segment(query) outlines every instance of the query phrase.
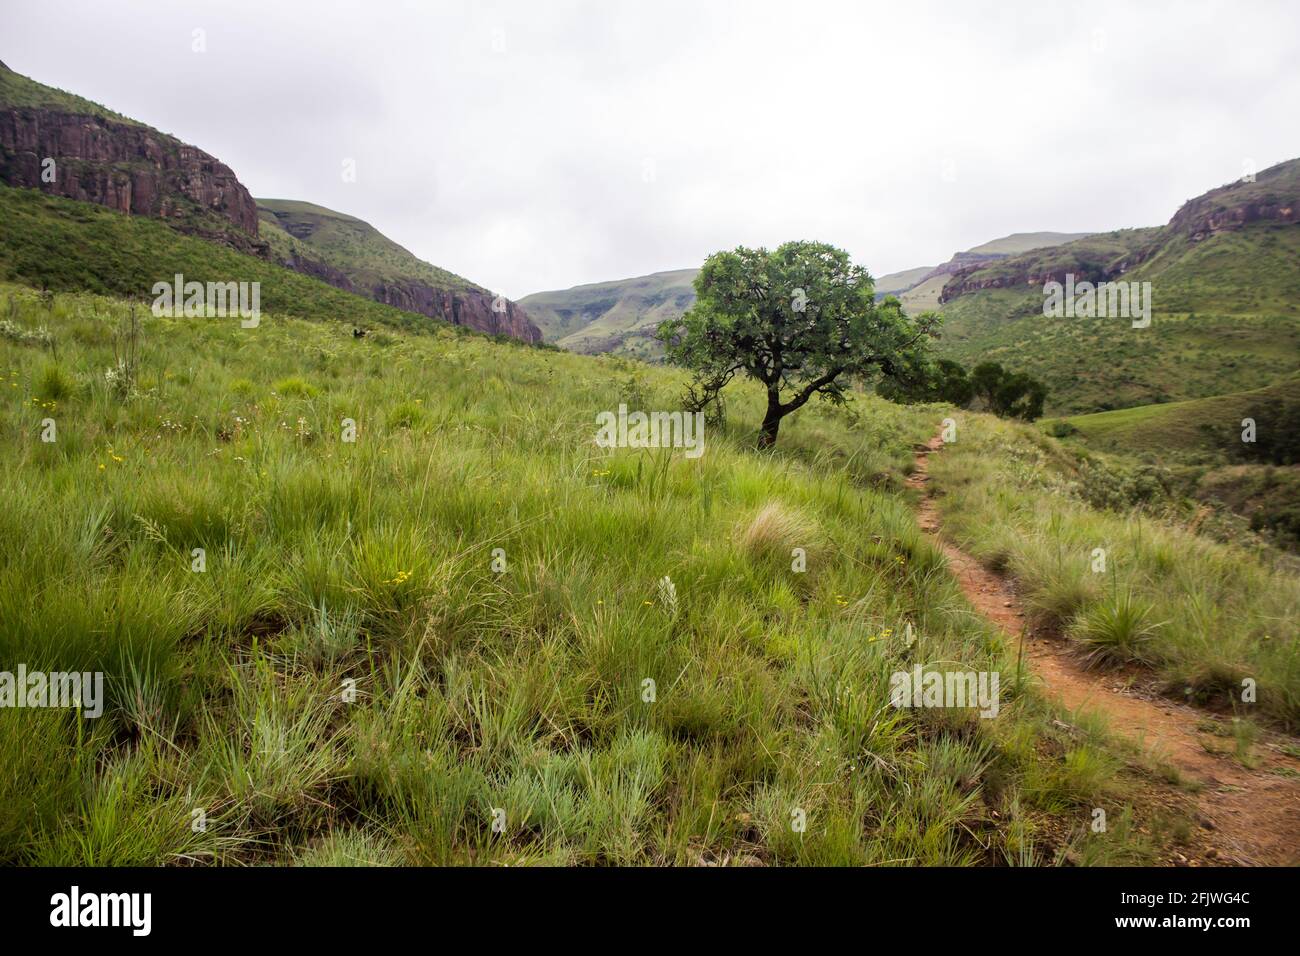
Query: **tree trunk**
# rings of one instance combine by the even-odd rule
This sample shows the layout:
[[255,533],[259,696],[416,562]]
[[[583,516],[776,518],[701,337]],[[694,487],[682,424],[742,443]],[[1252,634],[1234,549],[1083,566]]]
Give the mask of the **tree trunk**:
[[779,398],[779,392],[769,389],[767,410],[760,431],[758,445],[759,449],[768,448],[774,445],[777,439],[780,422],[783,415]]

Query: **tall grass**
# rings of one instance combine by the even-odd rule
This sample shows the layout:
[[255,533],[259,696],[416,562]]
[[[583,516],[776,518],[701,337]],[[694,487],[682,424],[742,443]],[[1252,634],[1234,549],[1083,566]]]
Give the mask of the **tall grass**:
[[[1257,551],[1214,541],[1137,511],[1127,515],[1090,509],[1078,483],[1087,480],[1053,441],[1035,429],[968,415],[959,441],[931,462],[946,527],[962,545],[987,562],[1008,568],[1020,583],[1027,602],[1041,620],[1077,642],[1093,663],[1139,662],[1152,665],[1164,676],[1171,692],[1199,702],[1254,707],[1284,724],[1296,726],[1300,711],[1300,580],[1283,561],[1271,562]],[[1242,701],[1253,683],[1257,702]],[[1104,551],[1104,565],[1097,561],[1096,549]]]
[[[1048,862],[1064,851],[1048,814],[1079,820],[1094,794],[1086,762],[1042,755],[1033,742],[1054,732],[1037,709],[1004,699],[1002,719],[888,708],[888,674],[916,664],[1003,668],[1001,641],[971,614],[897,488],[933,416],[863,397],[846,410],[808,406],[788,423],[777,451],[753,451],[762,396],[737,387],[726,428],[708,435],[705,455],[597,448],[594,417],[622,400],[630,363],[509,347],[451,333],[353,338],[348,327],[267,316],[255,331],[221,320],[146,319],[136,388],[126,396],[105,384],[123,302],[59,294],[47,310],[25,289],[13,291],[23,327],[45,325],[58,343],[57,361],[42,347],[0,340],[6,401],[0,419],[8,460],[0,479],[0,663],[106,672],[108,712],[96,722],[59,712],[0,710],[0,859],[12,863],[281,863],[934,864]],[[674,409],[685,381],[677,371],[639,369],[645,408]],[[54,416],[59,440],[41,442],[39,421]],[[344,418],[356,422],[356,442],[344,441]]]

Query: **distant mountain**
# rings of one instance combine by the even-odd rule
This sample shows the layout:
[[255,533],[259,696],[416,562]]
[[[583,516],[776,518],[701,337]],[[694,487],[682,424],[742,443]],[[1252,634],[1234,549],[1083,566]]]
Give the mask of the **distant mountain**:
[[878,298],[887,295],[897,295],[910,289],[922,282],[937,268],[933,266],[923,266],[879,277],[875,281],[875,288]]
[[[1049,385],[1048,409],[1057,414],[1101,411],[1250,390],[1282,380],[1300,365],[1300,160],[1290,160],[1259,173],[1253,182],[1232,182],[1185,203],[1166,225],[1100,234],[1049,248],[959,268],[946,278],[937,298],[944,320],[940,352],[970,364],[989,359],[1036,375]],[[1151,282],[1152,322],[1148,329],[1135,329],[1125,318],[1044,318],[1044,283],[1064,280],[1069,273],[1079,281]]]
[[491,334],[503,334],[536,344],[542,336],[521,308],[479,286],[422,261],[362,221],[311,204],[271,201],[260,207],[229,167],[201,149],[81,97],[39,83],[0,64],[0,183],[103,206],[125,214],[161,220],[176,231],[280,264],[348,291],[403,310]]
[[[534,293],[519,300],[542,331],[545,340],[572,351],[591,354],[609,352],[647,359],[659,358],[663,351],[652,336],[660,321],[678,317],[695,302],[693,283],[699,269],[683,269],[633,278],[579,286],[565,290]],[[936,308],[939,291],[952,273],[966,266],[994,261],[1022,251],[1065,242],[1088,234],[1042,232],[1013,234],[956,255],[945,265],[920,267],[876,278],[876,296],[897,295],[911,312]]]
[[657,356],[661,352],[652,336],[660,321],[679,316],[695,302],[693,283],[699,269],[683,269],[628,279],[578,286],[567,290],[537,293],[521,298],[520,303],[541,328],[546,340],[573,351],[586,353],[615,352],[646,358]]
[[907,285],[893,289],[877,284],[877,298],[890,294],[897,296],[910,315],[936,310],[940,303],[941,292],[951,275],[976,266],[988,264],[1025,252],[1046,248],[1087,237],[1088,233],[1031,232],[1011,234],[955,254],[951,259],[918,275],[921,269],[895,274],[899,277],[915,276],[914,280]]
[[358,218],[306,202],[286,200],[257,199],[262,236],[274,261],[383,303],[494,334],[501,334],[531,342],[540,342],[543,334],[519,305],[421,259]]

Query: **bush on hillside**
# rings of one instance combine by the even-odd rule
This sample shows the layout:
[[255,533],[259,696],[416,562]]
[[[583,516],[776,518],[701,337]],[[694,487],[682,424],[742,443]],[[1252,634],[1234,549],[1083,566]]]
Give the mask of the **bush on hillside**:
[[[1300,401],[1280,396],[1259,400],[1246,408],[1240,428],[1235,425],[1231,429],[1228,447],[1230,455],[1241,460],[1267,463],[1282,466],[1300,463]],[[1247,422],[1253,423],[1253,428],[1248,427]]]

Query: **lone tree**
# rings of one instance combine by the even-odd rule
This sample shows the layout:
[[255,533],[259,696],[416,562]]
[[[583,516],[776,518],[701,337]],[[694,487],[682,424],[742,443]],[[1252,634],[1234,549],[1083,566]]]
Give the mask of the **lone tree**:
[[741,247],[709,256],[695,281],[697,302],[683,317],[661,323],[657,335],[665,344],[669,359],[696,372],[691,401],[700,406],[714,399],[736,374],[743,372],[766,387],[767,406],[759,437],[759,448],[775,444],[781,420],[818,395],[834,403],[843,403],[849,379],[878,372],[891,378],[914,363],[925,338],[933,336],[937,318],[929,314],[910,321],[895,298],[876,303],[873,280],[865,269],[852,263],[848,253],[822,242],[787,242],[773,251]]

